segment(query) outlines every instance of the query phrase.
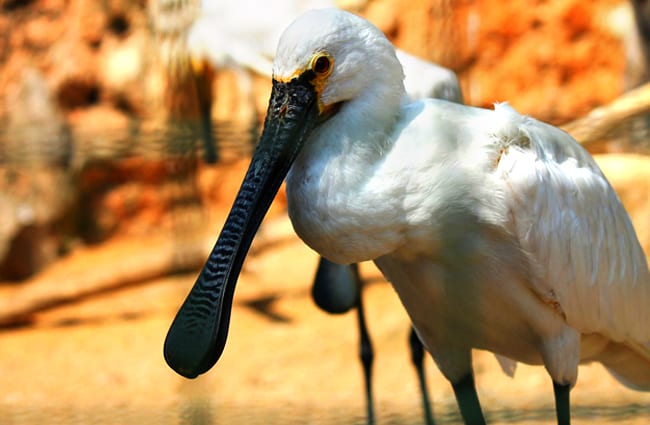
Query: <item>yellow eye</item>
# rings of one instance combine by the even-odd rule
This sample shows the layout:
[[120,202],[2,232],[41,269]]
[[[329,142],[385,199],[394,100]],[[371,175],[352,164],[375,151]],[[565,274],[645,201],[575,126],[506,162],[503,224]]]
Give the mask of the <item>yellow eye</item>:
[[316,74],[320,76],[324,76],[328,75],[331,71],[333,62],[330,56],[326,54],[322,53],[317,56],[315,56],[312,60],[311,68]]

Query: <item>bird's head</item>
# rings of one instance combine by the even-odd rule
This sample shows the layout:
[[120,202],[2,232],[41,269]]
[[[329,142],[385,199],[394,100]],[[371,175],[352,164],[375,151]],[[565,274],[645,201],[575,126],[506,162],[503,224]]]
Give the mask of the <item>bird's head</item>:
[[347,103],[355,102],[368,108],[381,108],[400,101],[404,92],[402,68],[395,55],[395,49],[380,31],[366,20],[338,9],[325,9],[306,12],[289,26],[280,39],[273,67],[273,86],[262,135],[234,204],[217,242],[197,281],[170,328],[165,344],[165,358],[171,367],[184,376],[193,377],[210,369],[222,354],[226,339],[234,289],[242,264],[254,235],[291,166],[314,129],[343,111]]
[[401,66],[395,55],[395,49],[380,30],[366,20],[351,13],[332,8],[308,11],[293,22],[284,32],[279,42],[273,67],[273,80],[280,85],[302,80],[315,97],[320,120],[328,118],[337,111],[343,102],[353,100],[365,93],[370,85],[381,85],[392,89],[401,97],[403,74]]

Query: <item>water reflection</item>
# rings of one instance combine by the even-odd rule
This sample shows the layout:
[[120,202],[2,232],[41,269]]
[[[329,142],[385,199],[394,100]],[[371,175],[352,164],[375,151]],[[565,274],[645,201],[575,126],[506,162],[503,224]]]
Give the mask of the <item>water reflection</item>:
[[[219,159],[232,159],[248,155],[253,151],[258,129],[256,125],[245,126],[237,125],[227,122],[214,122],[211,131],[211,138],[205,138],[206,129],[201,122],[180,121],[173,123],[152,122],[131,119],[125,128],[107,128],[103,131],[97,131],[101,126],[94,125],[92,130],[76,129],[72,130],[68,129],[62,134],[34,133],[30,131],[12,131],[0,129],[0,166],[8,166],[17,167],[31,165],[63,167],[70,165],[74,168],[81,168],[87,163],[99,160],[117,160],[133,157],[156,158],[173,157],[179,155],[198,155],[202,158],[215,156]],[[205,146],[205,139],[211,139],[216,146]],[[63,139],[65,143],[59,142]]]
[[[101,406],[83,409],[67,407],[49,407],[19,408],[0,405],[0,415],[3,424],[100,425],[112,425],[116,424],[131,425],[215,425],[219,424],[236,425],[251,424],[315,424],[360,425],[365,423],[364,419],[345,407],[336,409],[312,408],[298,405],[292,406],[283,405],[276,408],[254,406],[231,406],[225,405],[215,406],[207,399],[186,399],[180,406],[156,406],[132,408],[127,406]],[[611,406],[574,406],[572,416],[577,422],[597,419],[599,423],[650,420],[650,407],[637,404]],[[486,414],[488,422],[493,424],[554,423],[556,416],[552,407],[527,410],[488,410]],[[378,423],[400,425],[417,424],[422,423],[418,413],[419,412],[379,412]],[[436,412],[436,423],[443,424],[460,423],[460,418],[451,406],[445,406],[445,410]]]
[[216,423],[215,419],[212,413],[214,408],[212,407],[209,399],[205,398],[198,398],[196,399],[189,399],[181,406],[180,411],[179,425],[211,425]]

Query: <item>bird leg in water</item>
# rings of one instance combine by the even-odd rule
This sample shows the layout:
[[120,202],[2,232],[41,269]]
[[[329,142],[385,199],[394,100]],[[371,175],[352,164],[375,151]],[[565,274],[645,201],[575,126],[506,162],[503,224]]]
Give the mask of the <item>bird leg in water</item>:
[[328,313],[335,314],[345,313],[356,306],[359,331],[359,355],[363,369],[367,409],[367,425],[374,425],[375,421],[373,397],[372,392],[372,366],[374,358],[374,353],[367,326],[361,298],[361,288],[362,284],[357,264],[343,265],[333,263],[321,256],[312,289],[312,296],[317,306]]
[[[375,423],[374,406],[372,391],[372,366],[374,359],[374,351],[367,327],[365,317],[365,313],[362,300],[361,291],[359,291],[357,305],[357,309],[360,340],[360,357],[364,372],[367,404],[367,424],[371,425]],[[432,412],[424,370],[423,359],[424,361],[424,349],[422,344],[413,327],[411,327],[409,338],[409,346],[411,353],[411,359],[417,375],[422,396],[423,412],[426,425],[435,425]],[[361,282],[357,263],[350,266],[357,281],[361,288]]]
[[461,415],[466,425],[485,425],[486,423],[481,408],[475,386],[473,375],[471,373],[452,385],[460,410]]
[[570,425],[570,393],[571,385],[564,385],[553,382],[555,398],[556,413],[557,417],[558,425]]
[[[363,367],[366,394],[367,404],[367,421],[368,425],[372,425],[375,423],[374,406],[372,390],[372,367],[374,359],[374,351],[367,327],[361,294],[360,290],[357,302],[357,311],[359,330],[360,345],[359,350],[360,359]],[[361,282],[357,264],[356,263],[351,266],[357,282]]]
[[409,346],[411,353],[411,360],[416,371],[419,382],[422,398],[423,412],[426,425],[435,425],[433,417],[424,370],[424,348],[414,328],[411,326],[409,337]]
[[[317,306],[329,313],[334,314],[345,313],[356,306],[359,330],[359,354],[363,369],[367,406],[367,423],[371,425],[375,423],[374,405],[372,390],[372,367],[374,359],[374,351],[367,327],[364,309],[361,298],[362,281],[360,276],[358,264],[346,265],[334,264],[321,256],[312,290],[312,296]],[[412,362],[416,371],[422,396],[423,414],[426,425],[435,425],[431,407],[423,364],[424,356],[424,348],[414,329],[410,327],[409,344]]]

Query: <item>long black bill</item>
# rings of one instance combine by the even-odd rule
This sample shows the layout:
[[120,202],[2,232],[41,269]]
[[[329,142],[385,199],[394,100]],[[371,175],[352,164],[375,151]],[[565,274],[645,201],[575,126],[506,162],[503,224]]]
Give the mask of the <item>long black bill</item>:
[[223,351],[227,336],[234,291],[243,261],[248,251],[254,235],[305,140],[317,122],[316,92],[310,81],[314,76],[310,71],[286,83],[274,82],[263,133],[223,229],[212,251],[194,285],[171,325],[165,341],[164,356],[169,366],[182,376],[193,378],[207,371],[217,362]]

